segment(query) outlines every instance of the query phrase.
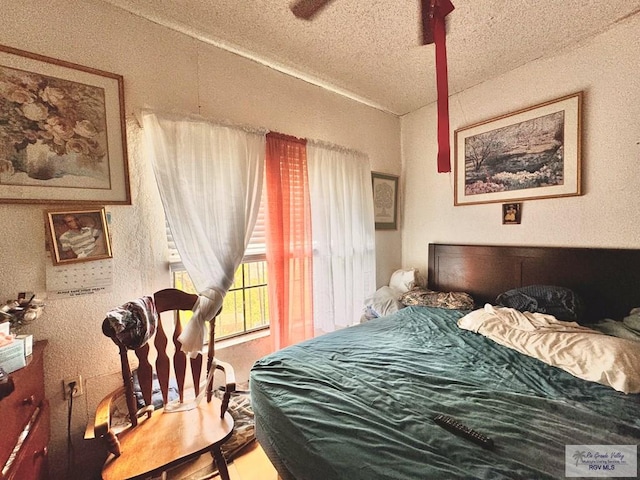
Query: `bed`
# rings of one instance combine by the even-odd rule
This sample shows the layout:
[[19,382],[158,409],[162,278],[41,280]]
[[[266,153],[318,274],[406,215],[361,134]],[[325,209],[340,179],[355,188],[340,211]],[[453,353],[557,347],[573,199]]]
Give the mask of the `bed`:
[[[564,478],[571,463],[590,463],[584,457],[585,449],[571,446],[629,446],[626,469],[635,466],[640,435],[639,394],[623,392],[594,381],[588,381],[496,342],[484,335],[458,327],[460,320],[469,318],[470,311],[418,306],[298,344],[260,359],[251,370],[250,381],[257,439],[284,480],[480,478]],[[511,289],[533,285],[554,285],[573,289],[585,302],[581,323],[589,324],[606,318],[619,321],[640,304],[640,250],[430,244],[429,253],[428,289],[444,292],[465,292],[473,297],[478,307],[494,303],[498,295]],[[487,450],[438,426],[432,419],[436,414],[445,414],[492,438],[495,447]]]

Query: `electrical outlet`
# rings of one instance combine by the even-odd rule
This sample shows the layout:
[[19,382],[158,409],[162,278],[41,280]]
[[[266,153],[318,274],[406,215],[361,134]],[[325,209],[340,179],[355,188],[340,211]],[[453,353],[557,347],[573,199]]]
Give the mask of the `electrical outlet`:
[[[76,376],[67,378],[63,380],[63,389],[64,399],[68,399],[70,391],[72,391],[72,395],[74,398],[85,394],[84,393],[82,378],[79,374]],[[73,389],[71,386],[73,383]]]

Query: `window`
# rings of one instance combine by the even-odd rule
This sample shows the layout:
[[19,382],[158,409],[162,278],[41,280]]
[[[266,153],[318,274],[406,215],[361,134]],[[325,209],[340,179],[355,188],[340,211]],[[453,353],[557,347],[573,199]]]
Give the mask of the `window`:
[[[222,310],[216,321],[216,339],[230,338],[263,329],[269,328],[269,310],[267,285],[268,275],[266,257],[266,227],[265,196],[264,191],[257,220],[242,263],[235,272],[234,282],[224,299]],[[182,264],[169,229],[167,225],[167,236],[170,253],[170,265],[174,287],[190,293],[197,293],[193,284]],[[181,319],[184,324],[191,318],[190,312],[185,312]]]
[[[241,264],[235,274],[234,283],[226,295],[223,304],[222,311],[216,321],[216,339],[228,338],[263,329],[269,327],[269,313],[267,283],[267,265],[265,259]],[[187,273],[181,265],[172,266],[172,270],[174,287],[192,293],[197,293]],[[183,321],[187,321],[191,315],[184,315]]]

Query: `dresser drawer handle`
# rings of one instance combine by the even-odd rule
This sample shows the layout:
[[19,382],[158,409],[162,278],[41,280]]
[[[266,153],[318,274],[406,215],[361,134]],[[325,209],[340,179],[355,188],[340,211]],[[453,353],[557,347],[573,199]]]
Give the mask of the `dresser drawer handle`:
[[35,395],[31,395],[28,397],[23,399],[23,405],[35,405],[36,403],[36,399]]

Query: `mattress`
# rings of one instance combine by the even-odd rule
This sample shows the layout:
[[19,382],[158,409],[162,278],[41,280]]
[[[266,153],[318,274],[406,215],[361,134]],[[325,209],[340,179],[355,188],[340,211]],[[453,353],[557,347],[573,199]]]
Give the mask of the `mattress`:
[[[456,321],[468,312],[426,307],[408,307],[394,314],[297,344],[258,360],[250,373],[251,399],[256,418],[258,439],[283,477],[301,480],[357,479],[504,478],[564,478],[568,445],[636,445],[640,436],[640,423],[637,417],[639,396],[623,394],[603,385],[582,380],[562,370],[498,344],[478,334],[458,328]],[[492,438],[496,448],[488,451],[436,425],[431,418],[443,413]]]

